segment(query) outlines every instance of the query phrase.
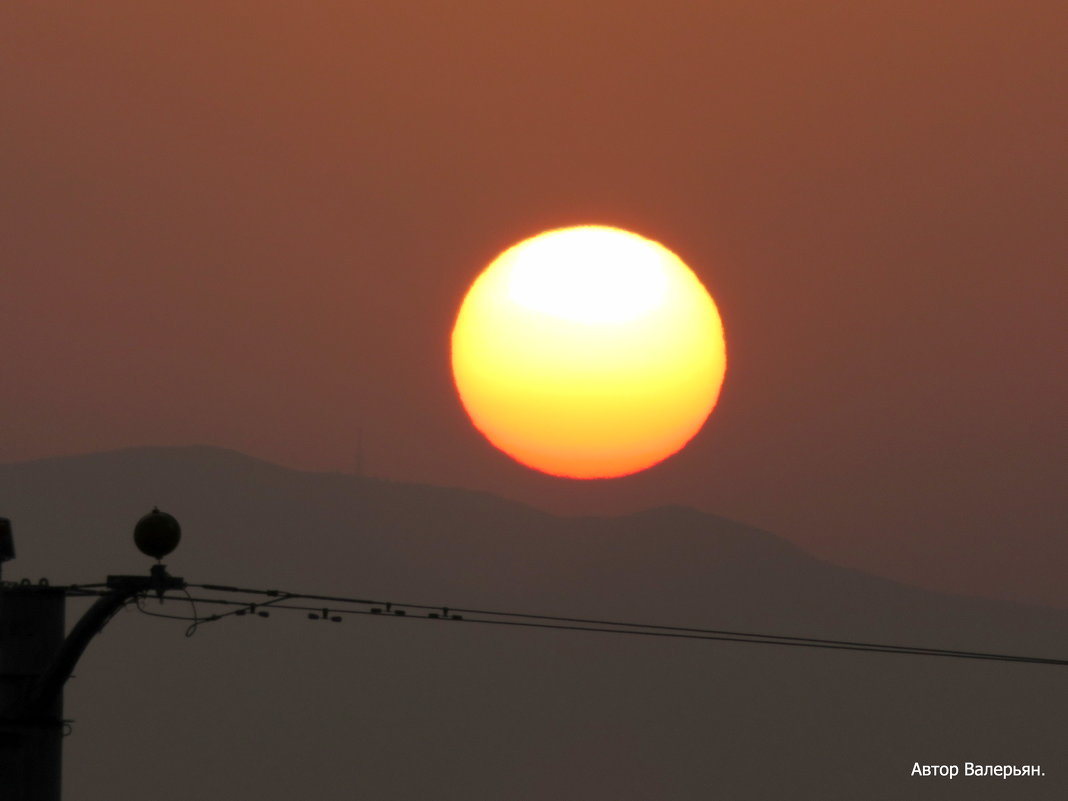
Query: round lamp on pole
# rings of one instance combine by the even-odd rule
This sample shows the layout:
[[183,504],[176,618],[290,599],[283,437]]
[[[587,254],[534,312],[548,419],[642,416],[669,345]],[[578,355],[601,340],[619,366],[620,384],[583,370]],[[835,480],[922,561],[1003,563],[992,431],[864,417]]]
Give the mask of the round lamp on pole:
[[152,511],[140,519],[135,526],[134,533],[134,540],[137,547],[141,552],[158,560],[170,553],[177,547],[181,537],[181,528],[178,522],[172,515],[162,512],[155,506]]

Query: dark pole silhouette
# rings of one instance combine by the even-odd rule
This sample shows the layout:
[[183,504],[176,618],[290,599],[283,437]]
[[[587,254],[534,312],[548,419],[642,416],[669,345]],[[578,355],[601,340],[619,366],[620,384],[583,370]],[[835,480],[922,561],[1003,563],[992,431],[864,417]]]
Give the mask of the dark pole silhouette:
[[13,801],[60,801],[62,718],[62,694],[53,694],[47,699],[39,694],[37,704],[19,704],[34,692],[39,680],[48,670],[63,644],[65,595],[63,589],[27,583],[4,588],[0,600],[0,750],[0,783],[3,787],[5,799]]
[[[124,605],[133,598],[152,590],[161,595],[168,589],[183,589],[185,581],[168,575],[163,564],[155,564],[148,576],[108,576],[107,588],[64,639],[66,589],[25,582],[0,587],[0,782],[4,801],[61,801],[62,740],[64,729],[62,689],[89,642]],[[174,549],[181,534],[176,519],[156,509],[136,524],[135,541],[143,553],[159,558]],[[9,524],[5,525],[6,536],[7,552],[14,556]]]

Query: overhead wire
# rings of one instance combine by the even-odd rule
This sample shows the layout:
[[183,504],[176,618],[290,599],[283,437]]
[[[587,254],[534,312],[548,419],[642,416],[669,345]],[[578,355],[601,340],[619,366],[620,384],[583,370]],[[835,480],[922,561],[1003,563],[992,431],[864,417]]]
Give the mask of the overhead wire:
[[[861,652],[1068,666],[1068,660],[1024,655],[879,643],[866,641],[773,634],[745,631],[644,623],[409,603],[388,602],[353,597],[243,588],[217,584],[188,584],[184,590],[185,598],[173,598],[188,601],[193,609],[192,616],[166,614],[145,609],[138,596],[137,607],[143,614],[191,622],[185,636],[191,636],[201,625],[234,616],[257,615],[267,618],[270,610],[304,612],[314,619],[340,620],[342,615],[360,615],[425,620],[448,620],[454,622],[549,630],[603,633],[648,637],[740,643]],[[189,589],[220,593],[266,597],[262,602],[190,594]],[[66,589],[77,595],[100,595],[106,593],[96,585],[73,585]],[[230,607],[229,611],[201,616],[196,609],[197,604]],[[311,606],[306,602],[317,602],[334,606]]]
[[[193,588],[271,596],[273,600],[258,606],[270,605],[275,608],[327,615],[330,610],[291,602],[296,601],[318,601],[327,603],[369,606],[369,609],[333,609],[339,614],[382,615],[415,619],[448,619],[460,622],[518,627],[635,635],[639,636],[705,640],[883,653],[936,656],[1068,666],[1068,660],[1010,654],[844,640],[681,626],[497,611],[462,607],[449,607],[410,603],[388,602],[340,596],[285,592],[278,590],[252,590],[221,585],[188,585]],[[411,609],[427,613],[423,615],[407,615]]]

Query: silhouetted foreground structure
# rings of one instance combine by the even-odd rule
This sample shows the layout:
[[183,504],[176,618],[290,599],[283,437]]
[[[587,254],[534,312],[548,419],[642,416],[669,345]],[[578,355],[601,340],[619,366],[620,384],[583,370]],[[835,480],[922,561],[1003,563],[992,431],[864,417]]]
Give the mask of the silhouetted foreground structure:
[[[169,589],[184,589],[184,581],[170,576],[162,564],[156,564],[147,576],[109,576],[104,590],[64,640],[66,597],[70,588],[20,582],[0,588],[0,785],[3,801],[59,801],[61,794],[63,719],[63,687],[89,642],[129,600],[151,591],[161,595]],[[141,551],[160,558],[176,546],[181,532],[174,518],[155,509],[137,524],[134,537]],[[15,556],[9,520],[0,519],[5,560]]]
[[3,588],[0,598],[0,707],[4,711],[0,723],[0,781],[3,787],[3,797],[12,801],[56,801],[60,800],[61,744],[63,734],[62,693],[56,693],[32,706],[25,703],[42,680],[63,645],[65,596],[62,590],[44,586],[22,585]]

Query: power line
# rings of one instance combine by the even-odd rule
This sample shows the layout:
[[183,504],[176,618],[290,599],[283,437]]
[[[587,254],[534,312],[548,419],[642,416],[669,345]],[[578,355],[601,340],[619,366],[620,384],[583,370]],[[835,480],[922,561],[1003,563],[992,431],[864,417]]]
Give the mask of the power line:
[[[576,631],[649,637],[772,645],[862,652],[1068,666],[1068,660],[1011,654],[833,639],[609,620],[391,602],[341,596],[243,588],[228,585],[206,584],[189,584],[191,589],[231,595],[251,595],[266,598],[263,602],[214,597],[195,597],[186,592],[185,600],[194,605],[193,616],[172,615],[146,610],[138,598],[138,609],[146,614],[183,620],[191,623],[186,636],[190,636],[199,626],[233,616],[257,615],[267,618],[271,610],[303,612],[313,619],[340,621],[342,615],[388,616],[419,620],[447,620],[455,622],[567,631]],[[66,588],[74,594],[95,595],[104,593],[94,585],[76,585]],[[197,605],[231,607],[230,611],[199,615],[195,610]],[[326,603],[334,606],[315,606],[293,601]]]

